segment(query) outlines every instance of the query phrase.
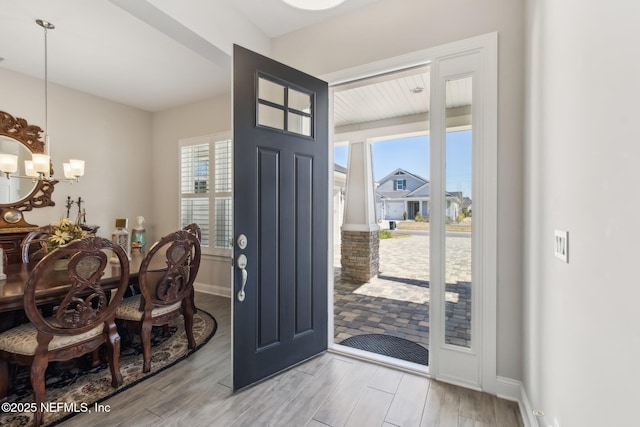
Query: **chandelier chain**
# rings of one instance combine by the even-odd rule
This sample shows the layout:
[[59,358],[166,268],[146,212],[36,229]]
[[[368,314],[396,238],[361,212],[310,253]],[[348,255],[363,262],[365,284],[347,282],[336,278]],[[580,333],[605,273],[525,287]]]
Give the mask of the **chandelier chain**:
[[44,30],[44,67],[45,89],[45,141],[48,153],[50,151],[48,137],[48,59],[47,36],[48,31],[45,25]]

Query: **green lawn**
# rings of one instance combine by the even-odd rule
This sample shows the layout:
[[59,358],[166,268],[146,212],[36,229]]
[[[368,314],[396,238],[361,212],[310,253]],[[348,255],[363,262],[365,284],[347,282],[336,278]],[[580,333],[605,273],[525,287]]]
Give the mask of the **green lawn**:
[[410,235],[409,234],[395,233],[390,232],[392,231],[386,230],[381,230],[383,229],[379,230],[379,239],[399,238],[403,238],[410,237]]
[[[411,230],[428,231],[430,224],[427,222],[419,222],[408,220],[410,221],[401,221],[397,222],[397,230]],[[448,231],[467,232],[471,232],[471,224],[446,224],[445,228],[447,232]]]

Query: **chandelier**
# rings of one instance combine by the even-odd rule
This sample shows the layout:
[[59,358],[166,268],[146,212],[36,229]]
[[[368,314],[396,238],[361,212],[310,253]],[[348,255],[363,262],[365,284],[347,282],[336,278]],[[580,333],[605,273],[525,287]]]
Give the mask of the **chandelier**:
[[[56,27],[50,22],[39,19],[35,22],[44,29],[44,48],[45,94],[44,98],[45,102],[45,133],[44,137],[45,153],[32,153],[32,160],[25,160],[25,175],[14,175],[18,169],[18,155],[0,153],[0,171],[5,174],[7,179],[12,178],[19,178],[37,180],[52,181],[51,172],[50,144],[48,132],[48,81],[47,46],[47,31]],[[59,181],[77,182],[79,178],[84,175],[85,161],[77,159],[70,159],[67,163],[63,163],[63,168],[65,179],[55,179]]]

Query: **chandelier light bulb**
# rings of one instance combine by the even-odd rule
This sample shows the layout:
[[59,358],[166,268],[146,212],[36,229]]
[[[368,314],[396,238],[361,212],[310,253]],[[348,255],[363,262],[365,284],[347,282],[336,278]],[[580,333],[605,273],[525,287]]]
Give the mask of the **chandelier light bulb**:
[[84,160],[74,159],[70,159],[69,161],[71,172],[74,178],[75,177],[80,177],[84,175],[85,167],[85,162]]
[[72,171],[71,164],[69,163],[63,163],[63,170],[65,178],[69,179],[73,179],[74,177]]
[[15,173],[17,170],[18,160],[18,156],[9,154],[0,154],[0,171],[6,174]]
[[50,170],[50,156],[43,154],[33,154],[32,157],[33,164],[33,168],[36,172],[41,173],[46,175]]

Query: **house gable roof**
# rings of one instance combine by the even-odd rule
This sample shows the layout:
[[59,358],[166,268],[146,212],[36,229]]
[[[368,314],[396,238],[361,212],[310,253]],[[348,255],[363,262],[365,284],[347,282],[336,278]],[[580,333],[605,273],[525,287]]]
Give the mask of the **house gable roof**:
[[420,176],[407,171],[401,168],[398,168],[380,180],[379,181],[380,184],[387,181],[391,179],[398,179],[394,176],[401,175],[408,175],[426,183],[430,182],[428,180],[421,177]]
[[431,183],[427,182],[421,186],[413,191],[406,196],[408,197],[414,197],[423,196],[430,197],[430,184]]

